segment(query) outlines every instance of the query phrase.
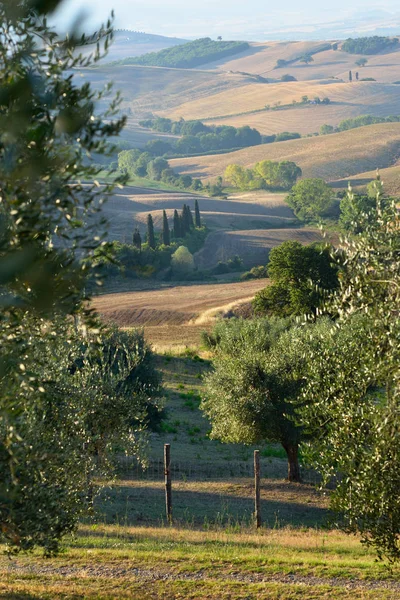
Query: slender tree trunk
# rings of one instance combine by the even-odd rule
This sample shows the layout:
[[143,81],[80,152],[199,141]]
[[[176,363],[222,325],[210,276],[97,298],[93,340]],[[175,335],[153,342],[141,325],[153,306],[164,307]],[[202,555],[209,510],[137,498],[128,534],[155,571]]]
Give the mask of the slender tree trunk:
[[287,454],[288,460],[288,480],[291,482],[301,482],[300,469],[298,457],[298,453],[299,449],[298,444],[282,444]]

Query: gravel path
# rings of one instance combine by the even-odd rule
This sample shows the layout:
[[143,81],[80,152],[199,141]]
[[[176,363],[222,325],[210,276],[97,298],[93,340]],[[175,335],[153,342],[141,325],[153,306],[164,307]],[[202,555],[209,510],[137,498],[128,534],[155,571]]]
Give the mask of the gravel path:
[[400,582],[391,580],[364,580],[335,577],[328,578],[315,576],[299,575],[294,573],[282,574],[243,573],[239,571],[232,571],[228,573],[223,573],[206,569],[193,572],[185,572],[177,573],[159,569],[137,568],[127,564],[123,565],[91,564],[79,566],[75,565],[66,565],[56,566],[52,564],[24,563],[12,559],[8,564],[0,563],[0,575],[20,575],[56,576],[70,578],[133,578],[144,582],[165,581],[175,581],[179,580],[190,581],[222,580],[249,583],[279,583],[308,586],[308,587],[322,585],[347,589],[384,590],[398,590],[400,598]]

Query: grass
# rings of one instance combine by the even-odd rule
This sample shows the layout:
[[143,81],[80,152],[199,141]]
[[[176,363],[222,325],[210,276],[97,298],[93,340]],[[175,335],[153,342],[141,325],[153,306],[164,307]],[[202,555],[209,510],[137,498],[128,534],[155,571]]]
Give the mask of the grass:
[[[130,465],[124,464],[125,470],[98,498],[95,516],[80,525],[77,535],[64,539],[61,555],[46,560],[37,552],[10,558],[0,556],[0,598],[7,600],[107,600],[135,598],[147,600],[199,599],[216,600],[317,600],[396,600],[400,591],[400,569],[390,571],[375,559],[375,555],[356,538],[330,528],[331,516],[328,509],[328,497],[306,484],[290,484],[284,480],[285,462],[280,447],[269,445],[261,449],[262,476],[261,503],[263,526],[257,531],[253,523],[253,482],[251,477],[238,477],[238,465],[251,465],[252,449],[237,445],[224,445],[208,439],[209,425],[198,409],[202,375],[210,369],[210,363],[192,350],[182,355],[166,354],[158,357],[158,367],[162,370],[167,391],[167,427],[150,439],[150,460],[154,470],[143,477],[136,477]],[[167,525],[165,520],[163,468],[157,473],[155,468],[165,442],[170,442],[173,468],[173,525]],[[215,476],[220,466],[222,478]]]
[[0,560],[0,597],[10,600],[55,599],[93,599],[104,600],[113,598],[168,599],[184,598],[217,600],[222,599],[282,600],[327,598],[335,600],[372,599],[393,600],[398,597],[399,573],[390,573],[383,565],[375,563],[373,555],[355,539],[333,531],[294,530],[290,528],[260,530],[227,528],[200,530],[187,527],[135,527],[99,525],[81,527],[77,537],[66,542],[63,554],[55,559],[44,560],[37,555]]
[[363,127],[354,130],[328,135],[287,141],[251,147],[225,155],[181,159],[171,161],[171,166],[180,173],[187,173],[203,179],[211,179],[223,174],[228,164],[239,164],[248,168],[253,167],[256,162],[266,159],[276,161],[290,160],[295,162],[301,169],[305,178],[316,177],[331,181],[351,176],[372,169],[389,167],[396,161],[400,147],[400,123],[388,123]]

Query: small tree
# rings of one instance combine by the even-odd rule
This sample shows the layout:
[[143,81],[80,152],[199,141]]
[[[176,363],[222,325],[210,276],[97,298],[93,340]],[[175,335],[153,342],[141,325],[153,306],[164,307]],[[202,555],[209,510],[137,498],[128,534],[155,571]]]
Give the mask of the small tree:
[[162,242],[165,246],[169,246],[170,244],[170,233],[167,215],[165,210],[163,210],[163,221],[162,238]]
[[134,231],[133,238],[133,245],[141,251],[142,241],[139,229],[137,226]]
[[368,63],[368,59],[364,58],[366,57],[361,57],[354,63],[358,66],[363,67]]
[[310,63],[314,61],[313,57],[309,54],[306,54],[301,57],[300,56],[299,62],[300,62],[304,63],[308,65]]
[[201,219],[198,201],[196,198],[195,203],[195,226],[198,228],[202,227],[201,226]]
[[151,214],[148,214],[147,221],[147,243],[150,248],[155,249],[156,245],[154,232],[154,228],[153,219]]
[[183,274],[187,274],[193,271],[195,267],[193,256],[190,252],[186,246],[180,246],[174,253],[171,258],[171,265],[174,272]]
[[321,217],[328,215],[333,205],[333,190],[321,179],[314,178],[312,179],[304,179],[295,184],[286,200],[289,205],[294,211],[298,218],[305,221],[312,221]]
[[349,82],[352,82],[352,72],[350,69],[349,74]]

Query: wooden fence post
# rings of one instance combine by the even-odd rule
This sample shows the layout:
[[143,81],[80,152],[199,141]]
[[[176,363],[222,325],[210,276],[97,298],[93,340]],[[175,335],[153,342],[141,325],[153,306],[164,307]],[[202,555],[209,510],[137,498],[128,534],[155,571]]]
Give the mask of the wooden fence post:
[[165,486],[166,512],[167,520],[170,525],[172,522],[172,510],[171,477],[171,471],[170,448],[170,444],[164,444],[164,464]]
[[255,519],[256,527],[260,529],[261,523],[261,513],[260,490],[260,463],[259,450],[254,450],[254,466],[255,488]]

